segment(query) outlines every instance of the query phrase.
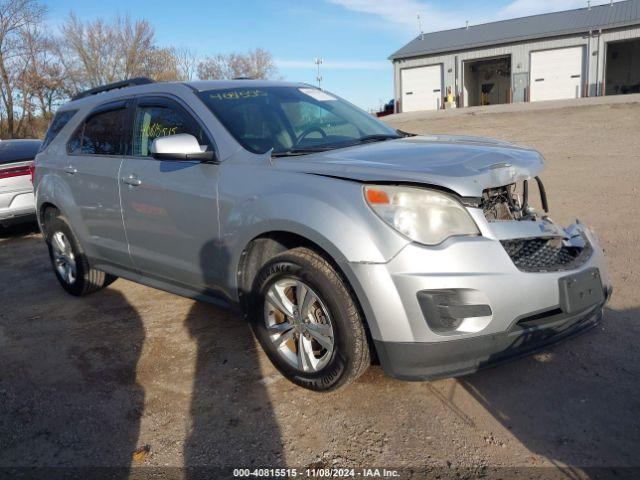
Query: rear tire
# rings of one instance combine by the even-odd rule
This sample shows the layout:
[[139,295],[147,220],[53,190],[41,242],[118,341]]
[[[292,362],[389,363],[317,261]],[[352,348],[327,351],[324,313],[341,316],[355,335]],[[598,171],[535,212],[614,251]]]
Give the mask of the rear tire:
[[278,255],[263,266],[254,280],[249,307],[249,318],[256,336],[275,367],[288,379],[299,386],[316,391],[331,391],[344,387],[354,381],[364,373],[371,363],[369,346],[362,316],[351,291],[330,263],[315,252],[306,248],[297,248]]
[[101,271],[91,268],[79,242],[65,217],[56,210],[47,212],[44,225],[44,234],[54,272],[62,287],[70,294],[76,296],[84,296],[104,288],[113,282],[118,278]]

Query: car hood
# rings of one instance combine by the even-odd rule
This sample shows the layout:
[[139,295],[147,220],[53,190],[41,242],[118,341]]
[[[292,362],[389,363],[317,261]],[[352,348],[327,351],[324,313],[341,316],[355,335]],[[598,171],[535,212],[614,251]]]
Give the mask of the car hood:
[[301,156],[280,158],[275,161],[276,167],[292,171],[349,179],[366,182],[392,182],[417,183],[447,188],[464,197],[481,197],[484,189],[506,185],[536,176],[544,167],[543,158],[538,152],[503,141],[477,137],[435,135],[431,136],[420,136],[367,144]]

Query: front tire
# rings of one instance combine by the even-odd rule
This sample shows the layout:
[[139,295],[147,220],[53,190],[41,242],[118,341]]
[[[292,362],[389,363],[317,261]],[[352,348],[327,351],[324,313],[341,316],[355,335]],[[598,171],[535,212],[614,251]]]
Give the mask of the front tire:
[[287,378],[295,384],[314,391],[331,391],[343,387],[352,382],[365,372],[371,362],[368,342],[362,316],[351,292],[341,277],[326,259],[308,248],[297,248],[278,255],[262,267],[253,284],[249,318],[256,336],[275,367]]
[[48,214],[44,226],[45,241],[47,245],[52,266],[57,279],[63,288],[70,294],[76,296],[83,296],[104,288],[118,278],[98,270],[91,268],[78,240],[65,217],[61,215],[57,210]]

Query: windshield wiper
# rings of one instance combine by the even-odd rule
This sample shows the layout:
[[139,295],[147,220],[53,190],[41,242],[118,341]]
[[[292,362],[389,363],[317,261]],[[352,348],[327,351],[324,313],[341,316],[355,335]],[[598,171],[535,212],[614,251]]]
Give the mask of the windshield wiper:
[[403,137],[399,135],[385,134],[376,134],[364,136],[349,143],[342,146],[346,147],[364,144],[376,142],[380,142],[389,140],[393,140],[403,138]]
[[334,147],[317,147],[315,148],[297,148],[279,152],[273,152],[271,156],[274,158],[292,156],[298,156],[327,151],[336,148]]
[[385,134],[376,134],[364,136],[356,140],[357,143],[366,143],[379,141],[383,141],[403,138],[399,135]]
[[418,136],[417,134],[411,133],[398,129],[395,131],[401,136],[405,138]]
[[384,134],[376,134],[374,135],[367,135],[353,141],[343,143],[307,148],[295,148],[285,151],[272,153],[272,158],[306,155],[308,154],[328,151],[352,146],[361,144],[404,138],[400,135]]

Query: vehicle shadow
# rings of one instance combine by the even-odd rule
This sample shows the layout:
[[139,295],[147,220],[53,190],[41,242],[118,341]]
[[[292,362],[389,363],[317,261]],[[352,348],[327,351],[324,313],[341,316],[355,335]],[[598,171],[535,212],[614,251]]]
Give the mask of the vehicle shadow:
[[550,347],[537,355],[458,379],[459,384],[535,456],[543,457],[555,465],[569,478],[580,476],[596,477],[603,473],[598,468],[640,467],[640,382],[640,350],[636,344],[640,330],[636,321],[640,316],[640,310],[636,309],[621,311],[606,309],[604,322],[594,329],[555,347]]
[[[53,473],[92,477],[122,478],[151,474],[176,475],[191,478],[231,478],[233,468],[275,467],[284,465],[280,432],[261,373],[258,349],[249,326],[237,313],[201,302],[193,302],[184,320],[184,326],[197,347],[189,411],[190,427],[183,446],[183,468],[161,467],[153,458],[162,451],[162,435],[151,452],[141,448],[141,421],[145,407],[145,392],[140,382],[147,384],[151,371],[148,357],[141,376],[140,359],[146,336],[141,315],[127,298],[127,286],[106,289],[84,298],[71,297],[57,284],[47,258],[46,248],[38,235],[3,242],[0,252],[0,276],[5,282],[0,290],[0,467],[0,476],[28,467],[33,478],[44,478]],[[157,338],[156,323],[146,325]],[[176,364],[186,366],[189,362],[182,357]],[[183,441],[169,433],[166,438]],[[171,432],[181,430],[172,424]],[[151,401],[159,394],[153,391]]]
[[[197,344],[196,365],[190,406],[191,428],[184,445],[184,464],[188,478],[233,478],[233,468],[283,467],[284,463],[280,430],[261,373],[258,345],[247,322],[236,312],[228,311],[210,304],[198,302],[192,306],[185,323],[190,335]],[[225,250],[217,247],[216,242],[208,242],[200,253],[201,269],[206,283],[210,283],[212,272],[225,265],[228,260]]]
[[[139,314],[117,290],[109,289],[81,299],[70,297],[58,286],[47,260],[46,250],[40,238],[34,237],[15,242],[5,242],[1,250],[0,277],[4,280],[0,295],[0,398],[0,470],[15,469],[19,474],[21,467],[41,469],[31,473],[37,478],[49,476],[51,467],[56,467],[61,475],[69,468],[68,475],[108,470],[109,478],[129,478],[132,453],[136,450],[144,404],[144,392],[136,380],[136,371],[145,335]],[[42,254],[34,254],[39,248]]]

